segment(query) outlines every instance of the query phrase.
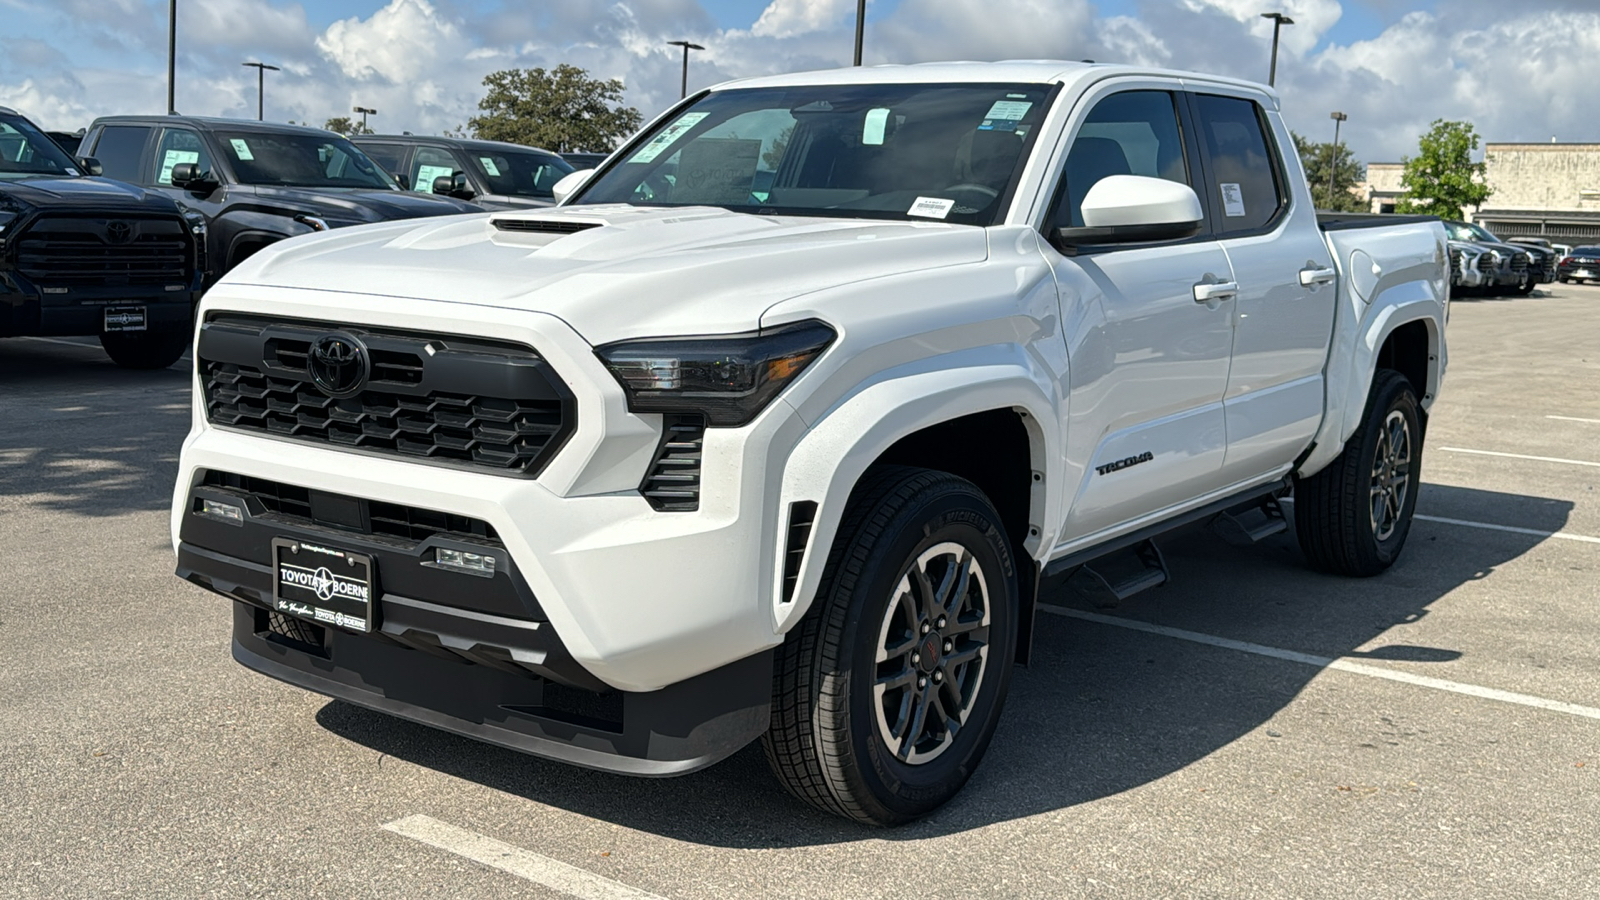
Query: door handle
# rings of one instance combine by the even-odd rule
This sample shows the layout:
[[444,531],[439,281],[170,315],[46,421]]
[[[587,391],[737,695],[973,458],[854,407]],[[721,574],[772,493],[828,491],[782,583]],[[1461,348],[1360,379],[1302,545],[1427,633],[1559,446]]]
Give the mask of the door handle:
[[1212,303],[1237,297],[1239,290],[1238,282],[1220,282],[1218,283],[1198,283],[1193,286],[1193,295],[1196,303]]
[[1332,283],[1337,276],[1336,269],[1329,267],[1308,266],[1299,270],[1299,281],[1302,286],[1308,287]]

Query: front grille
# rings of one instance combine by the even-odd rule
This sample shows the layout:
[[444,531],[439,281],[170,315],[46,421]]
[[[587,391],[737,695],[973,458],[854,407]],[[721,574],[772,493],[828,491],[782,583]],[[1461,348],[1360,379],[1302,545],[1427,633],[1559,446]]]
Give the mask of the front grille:
[[[421,462],[511,475],[536,476],[576,426],[574,398],[542,358],[527,347],[453,336],[380,331],[304,322],[225,316],[206,321],[199,340],[199,364],[210,422],[219,426],[361,452],[410,458]],[[313,384],[307,365],[311,343],[320,336],[334,332],[354,337],[367,348],[370,364],[366,386],[350,397],[333,398]]]
[[17,270],[32,282],[42,286],[159,285],[187,284],[194,270],[191,239],[183,219],[44,216],[33,223],[17,239]]
[[1461,251],[1452,248],[1449,252],[1449,257],[1450,271],[1453,276],[1460,276],[1463,272],[1463,261]]
[[1495,267],[1495,261],[1491,254],[1486,253],[1479,256],[1477,262],[1477,269],[1481,272],[1492,272]]
[[1516,272],[1526,272],[1529,267],[1529,258],[1527,254],[1521,253],[1514,253],[1511,259],[1511,269]]
[[[298,525],[315,525],[402,539],[414,545],[436,536],[467,540],[500,548],[504,546],[493,527],[481,520],[466,516],[318,491],[265,479],[212,470],[206,472],[203,482],[206,486],[225,489],[247,501],[254,500],[261,509]],[[335,515],[319,514],[317,510],[334,510]]]
[[654,461],[640,489],[647,501],[658,511],[696,511],[699,505],[703,443],[706,426],[705,416],[699,414],[665,414],[663,418],[663,435]]
[[534,220],[510,218],[498,218],[492,220],[496,228],[503,231],[529,233],[571,234],[594,228],[601,227],[601,223],[571,220]]

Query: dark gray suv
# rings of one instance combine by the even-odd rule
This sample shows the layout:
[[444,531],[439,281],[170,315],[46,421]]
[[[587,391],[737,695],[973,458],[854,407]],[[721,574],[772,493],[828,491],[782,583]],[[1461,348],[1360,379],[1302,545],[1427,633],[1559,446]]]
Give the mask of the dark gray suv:
[[549,151],[503,142],[414,135],[364,135],[353,140],[369,156],[412,190],[471,201],[490,210],[553,206],[552,186],[575,168],[565,160]]

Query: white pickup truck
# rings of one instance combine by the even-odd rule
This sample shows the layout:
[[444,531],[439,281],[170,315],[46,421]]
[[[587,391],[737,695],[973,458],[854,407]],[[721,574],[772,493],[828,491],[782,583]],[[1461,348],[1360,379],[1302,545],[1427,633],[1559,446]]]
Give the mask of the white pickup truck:
[[1340,575],[1373,576],[1397,559],[1412,520],[1426,419],[1446,367],[1447,242],[1437,220],[1381,217],[1318,220],[1274,94],[1258,85],[1194,74],[1059,61],[859,68],[738,81],[686,98],[592,172],[569,176],[553,209],[378,224],[283,241],[242,263],[204,298],[196,343],[193,429],[183,447],[171,525],[180,576],[234,600],[233,654],[243,665],[307,689],[535,755],[616,772],[663,776],[698,770],[761,738],[778,779],[809,804],[868,823],[906,822],[951,798],[975,769],[997,725],[1013,664],[1027,661],[1038,585],[1050,576],[1104,606],[1167,578],[1156,538],[1201,523],[1245,543],[1286,530],[1284,498],[1309,564]]

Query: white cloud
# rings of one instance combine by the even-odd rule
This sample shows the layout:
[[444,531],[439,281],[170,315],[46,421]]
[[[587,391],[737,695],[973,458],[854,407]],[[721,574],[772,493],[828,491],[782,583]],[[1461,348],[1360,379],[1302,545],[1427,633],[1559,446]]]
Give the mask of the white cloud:
[[762,37],[785,38],[831,28],[853,13],[855,5],[851,0],[772,0],[751,28],[751,34]]

